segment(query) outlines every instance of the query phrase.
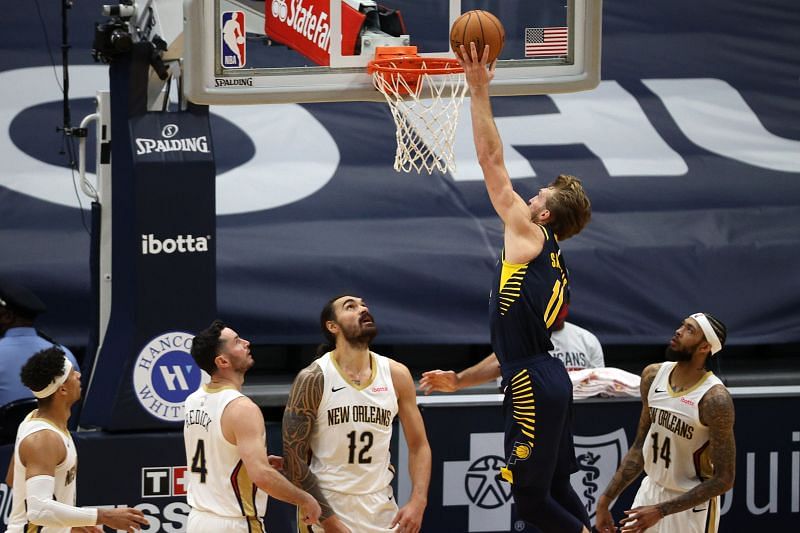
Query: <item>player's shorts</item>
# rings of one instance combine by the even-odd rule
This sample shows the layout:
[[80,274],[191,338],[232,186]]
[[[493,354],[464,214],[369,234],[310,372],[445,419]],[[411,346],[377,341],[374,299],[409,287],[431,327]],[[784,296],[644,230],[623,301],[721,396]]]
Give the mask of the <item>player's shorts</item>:
[[262,519],[257,517],[245,518],[247,517],[225,517],[191,508],[189,515],[186,530],[187,533],[218,533],[222,532],[241,533],[262,533],[266,532]]
[[503,478],[520,487],[536,485],[548,486],[554,476],[563,477],[577,471],[571,426],[572,420],[572,385],[568,374],[560,360],[545,354],[514,364],[504,364],[502,368],[505,396],[503,405],[505,424],[505,451],[508,465],[501,472]]
[[[359,495],[354,495],[335,492],[322,489],[323,494],[340,520],[354,533],[380,533],[396,531],[391,525],[398,512],[398,508],[391,485],[382,490],[374,493]],[[304,533],[308,532],[323,533],[323,528],[319,526],[306,526],[300,523],[299,530]]]
[[[647,529],[645,533],[717,533],[719,523],[719,498],[716,497],[709,501],[687,510],[669,515],[660,520],[655,526]],[[684,493],[673,491],[665,488],[645,476],[631,506],[634,507],[658,504],[676,498]]]

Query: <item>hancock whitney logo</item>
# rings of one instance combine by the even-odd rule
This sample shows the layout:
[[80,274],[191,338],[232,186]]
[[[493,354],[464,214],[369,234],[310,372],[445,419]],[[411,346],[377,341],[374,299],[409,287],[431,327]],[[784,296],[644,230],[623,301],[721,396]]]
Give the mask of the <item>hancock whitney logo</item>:
[[[443,465],[443,506],[468,505],[468,532],[485,532],[508,531],[512,529],[512,504],[511,485],[496,478],[500,468],[505,467],[503,433],[470,433],[469,459],[464,461],[446,461]],[[580,470],[572,475],[571,480],[573,488],[581,499],[594,523],[597,499],[610,481],[628,448],[625,430],[621,428],[605,435],[586,437],[575,435],[574,440],[577,460]],[[513,531],[523,531],[526,527],[524,522],[517,520],[513,525]],[[516,449],[520,459],[527,459],[526,449]]]
[[141,404],[151,415],[168,422],[178,422],[184,420],[184,402],[188,395],[198,389],[201,383],[209,379],[194,362],[190,354],[191,344],[194,334],[182,332],[166,332],[149,341],[141,350],[134,365],[133,378],[134,393]]

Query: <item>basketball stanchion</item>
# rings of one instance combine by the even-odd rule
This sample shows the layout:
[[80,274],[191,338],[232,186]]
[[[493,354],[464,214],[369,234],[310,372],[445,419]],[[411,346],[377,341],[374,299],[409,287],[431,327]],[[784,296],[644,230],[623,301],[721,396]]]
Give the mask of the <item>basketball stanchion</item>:
[[463,70],[456,59],[418,56],[416,46],[382,47],[377,49],[375,59],[369,62],[367,69],[372,76],[375,88],[383,94],[388,104],[397,129],[396,136],[397,146],[394,165],[396,171],[421,173],[423,169],[431,174],[435,169],[442,173],[455,170],[454,147],[455,133],[460,110],[467,88]]

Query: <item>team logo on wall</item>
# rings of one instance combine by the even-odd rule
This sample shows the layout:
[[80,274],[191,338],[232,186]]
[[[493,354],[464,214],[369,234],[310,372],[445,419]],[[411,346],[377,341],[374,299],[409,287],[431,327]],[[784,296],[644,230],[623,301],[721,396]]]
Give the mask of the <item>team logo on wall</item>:
[[577,462],[580,470],[571,476],[572,487],[581,499],[585,506],[593,526],[595,517],[597,500],[610,482],[628,448],[627,439],[624,429],[620,428],[615,431],[604,435],[587,437],[574,435],[574,442]]
[[168,422],[184,421],[184,402],[188,395],[198,389],[202,382],[208,381],[208,378],[194,362],[190,354],[191,345],[193,334],[182,332],[166,332],[149,341],[141,350],[134,365],[133,376],[134,391],[139,402],[151,415]]

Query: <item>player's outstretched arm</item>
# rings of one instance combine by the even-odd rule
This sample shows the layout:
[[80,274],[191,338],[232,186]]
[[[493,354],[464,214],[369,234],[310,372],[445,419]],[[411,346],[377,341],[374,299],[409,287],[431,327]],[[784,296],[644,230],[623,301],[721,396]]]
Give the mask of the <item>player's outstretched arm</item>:
[[523,237],[528,237],[531,231],[531,213],[526,203],[514,190],[504,162],[503,145],[493,117],[489,93],[489,85],[494,76],[495,63],[488,65],[488,46],[483,50],[477,50],[474,43],[470,43],[468,50],[462,45],[459,61],[463,68],[470,91],[471,111],[473,134],[477,157],[483,173],[485,183],[490,200],[495,210],[508,228]]
[[453,371],[433,370],[424,372],[420,381],[420,388],[426,395],[432,392],[453,392],[465,388],[481,384],[497,378],[501,375],[499,362],[496,355],[492,353],[477,364],[458,373]]
[[148,522],[141,511],[127,507],[110,510],[73,506],[56,501],[53,497],[55,490],[55,467],[66,459],[66,449],[60,436],[51,431],[39,431],[28,436],[20,443],[19,452],[20,460],[26,470],[26,499],[25,503],[27,519],[31,524],[59,528],[104,525],[127,531],[139,529]]
[[398,397],[398,415],[408,447],[409,455],[409,472],[412,484],[411,494],[408,503],[399,510],[391,525],[393,528],[399,523],[399,531],[416,533],[420,530],[425,507],[426,509],[431,470],[432,458],[423,420],[416,402],[416,393],[411,375],[407,367],[399,362],[391,361],[392,380]]
[[296,485],[314,496],[321,506],[321,514],[320,519],[327,531],[333,522],[338,522],[332,508],[322,493],[317,479],[307,466],[310,455],[310,442],[316,418],[317,411],[323,394],[324,376],[319,366],[314,363],[299,373],[292,386],[284,413],[282,425],[282,433],[284,452],[284,466],[287,477]]
[[231,402],[224,411],[222,419],[223,431],[228,427],[233,432],[237,449],[252,481],[256,486],[276,498],[298,506],[304,523],[318,523],[320,508],[315,499],[308,493],[296,487],[270,464],[265,445],[266,431],[262,413],[256,404],[246,397],[241,397]]
[[640,390],[642,401],[642,409],[635,440],[623,459],[621,464],[605,491],[598,501],[596,513],[596,529],[601,533],[617,531],[609,510],[610,505],[622,492],[632,482],[640,475],[643,470],[644,462],[642,448],[651,423],[648,401],[648,393],[661,364],[651,364],[643,370]]

